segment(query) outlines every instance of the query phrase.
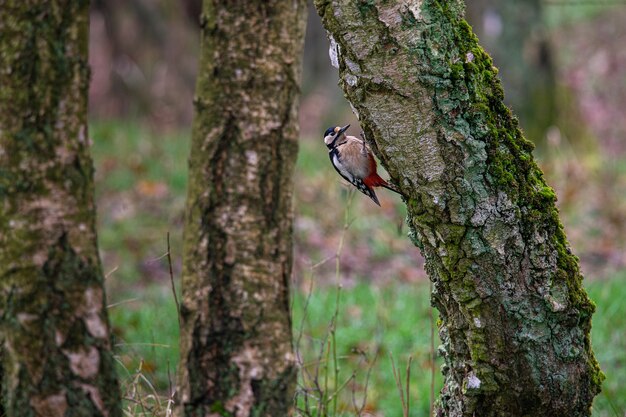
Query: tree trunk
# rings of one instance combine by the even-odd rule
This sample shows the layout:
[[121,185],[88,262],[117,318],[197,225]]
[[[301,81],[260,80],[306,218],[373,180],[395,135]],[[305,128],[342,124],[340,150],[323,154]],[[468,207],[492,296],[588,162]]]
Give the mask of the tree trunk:
[[293,172],[297,150],[297,110],[306,9],[305,0],[288,2],[274,1],[237,2],[227,5],[221,2],[206,0],[203,5],[201,59],[196,95],[184,240],[182,323],[179,390],[184,416],[287,416],[292,405],[296,371],[292,350],[289,308],[289,285],[292,263],[292,218]]
[[546,131],[557,123],[557,94],[555,72],[547,32],[543,20],[542,4],[540,0],[473,0],[468,2],[467,19],[472,26],[482,45],[489,53],[500,70],[500,77],[506,93],[505,100],[519,117],[527,137],[535,143],[543,143]]
[[3,400],[6,414],[10,416],[121,416],[120,399],[111,350],[101,267],[97,247],[93,193],[93,171],[87,129],[87,97],[89,77],[87,62],[89,2],[43,1],[3,1],[0,8],[0,307],[4,356]]
[[555,195],[531,156],[533,145],[523,137],[516,120],[503,102],[503,92],[490,58],[481,48],[463,16],[463,3],[458,0],[443,1],[381,2],[334,0],[315,3],[331,38],[331,61],[339,67],[340,84],[359,117],[367,138],[394,181],[406,195],[411,236],[426,258],[426,268],[433,283],[432,304],[439,309],[445,382],[437,405],[437,416],[588,416],[593,397],[599,392],[603,377],[590,346],[590,322],[594,307],[582,287],[578,259],[571,253],[555,205]]

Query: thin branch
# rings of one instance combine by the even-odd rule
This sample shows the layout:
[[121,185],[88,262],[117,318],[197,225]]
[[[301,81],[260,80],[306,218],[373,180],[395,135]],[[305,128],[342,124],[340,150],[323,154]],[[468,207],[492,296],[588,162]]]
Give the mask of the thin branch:
[[168,261],[170,280],[173,294],[176,306],[179,329],[182,329],[180,310],[180,306],[177,295],[174,280],[172,264],[171,256],[170,241],[170,234],[168,230],[167,235],[167,253],[166,251]]
[[112,275],[115,271],[116,272],[119,266],[115,266],[114,268],[109,271],[109,272],[105,274],[104,279],[107,280],[111,274]]
[[128,303],[134,302],[139,300],[139,298],[131,298],[107,305],[107,309],[109,309]]
[[[297,407],[304,415],[326,416],[335,416],[339,407],[338,398],[339,394],[349,383],[354,377],[352,376],[343,382],[339,381],[340,373],[339,360],[345,357],[337,355],[336,337],[341,288],[341,255],[346,239],[347,232],[352,222],[350,218],[350,209],[354,194],[352,188],[348,194],[347,202],[344,213],[344,222],[335,254],[310,266],[311,280],[304,304],[304,311],[297,330],[295,345],[296,362],[298,363],[302,377],[302,382],[295,397],[302,396],[304,409]],[[335,308],[326,332],[321,340],[319,352],[315,361],[305,362],[301,351],[302,339],[304,335],[304,328],[308,318],[307,312],[312,295],[313,285],[313,276],[318,268],[332,259],[335,259],[335,277],[337,284],[337,290],[335,302]],[[309,404],[309,398],[316,400],[316,405]],[[312,364],[316,365],[313,370],[308,369]],[[329,378],[332,366],[333,378]],[[310,410],[315,410],[312,415]],[[289,307],[293,309],[293,304]]]
[[409,356],[406,371],[406,417],[410,416],[410,372],[412,360],[412,356]]
[[371,373],[378,357],[379,351],[380,348],[377,348],[373,361],[371,363],[370,367],[369,367],[366,375],[366,379],[364,389],[364,397],[363,401],[362,406],[359,411],[359,415],[362,414],[362,413],[365,408],[367,404],[367,395],[370,379]]
[[315,269],[323,265],[329,261],[335,259],[336,259],[337,255],[336,254],[334,255],[330,256],[310,266],[311,269]]
[[170,401],[172,405],[174,403],[175,389],[173,389],[173,385],[172,380],[170,369],[170,362],[168,359],[167,364],[168,385],[169,398],[168,396],[168,409],[169,407]]
[[151,263],[156,262],[168,256],[169,252],[165,252],[165,253],[156,258],[151,259],[147,260],[147,263]]
[[150,343],[146,343],[139,342],[135,343],[118,343],[114,344],[115,347],[134,346],[147,346],[154,347],[171,348],[171,346],[166,344]]
[[395,363],[392,352],[390,350],[389,354],[391,362],[394,380],[396,384],[398,391],[400,395],[401,403],[403,411],[403,417],[408,417],[406,404],[403,387],[402,386],[401,376],[400,375],[396,368]]

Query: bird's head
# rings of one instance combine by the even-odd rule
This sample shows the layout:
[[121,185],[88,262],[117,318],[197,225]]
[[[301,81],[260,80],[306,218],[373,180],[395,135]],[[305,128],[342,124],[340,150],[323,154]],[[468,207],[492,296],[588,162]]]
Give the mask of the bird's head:
[[325,131],[324,136],[324,142],[329,149],[333,147],[337,140],[350,126],[349,124],[343,127],[335,126],[337,127],[330,127]]

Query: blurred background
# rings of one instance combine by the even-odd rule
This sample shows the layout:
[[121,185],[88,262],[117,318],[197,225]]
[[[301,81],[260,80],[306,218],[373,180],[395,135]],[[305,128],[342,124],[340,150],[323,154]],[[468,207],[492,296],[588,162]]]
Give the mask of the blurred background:
[[[193,98],[198,61],[201,0],[93,0],[91,13],[90,56],[92,75],[90,94],[90,126],[95,164],[100,248],[105,270],[110,308],[122,371],[130,378],[139,365],[158,391],[167,391],[178,360],[178,327],[170,280],[166,235],[170,233],[174,282],[180,282],[182,227]],[[595,401],[593,416],[623,416],[626,411],[626,303],[621,302],[626,295],[626,141],[626,2],[619,0],[468,0],[467,18],[500,71],[507,102],[519,117],[526,136],[536,144],[535,154],[550,184],[556,189],[561,217],[574,252],[579,256],[588,289],[597,306],[593,331],[594,348],[607,377],[603,392]],[[337,315],[336,341],[343,372],[351,379],[339,409],[350,415],[354,392],[371,416],[401,416],[401,406],[388,357],[391,351],[400,364],[413,356],[412,416],[428,416],[431,370],[436,367],[435,391],[440,383],[439,362],[431,362],[431,312],[428,299],[429,287],[421,256],[406,237],[403,202],[394,194],[380,191],[381,209],[362,195],[351,196],[330,165],[321,135],[328,126],[352,123],[352,134],[358,133],[358,125],[337,84],[337,72],[328,62],[328,40],[317,15],[311,6],[306,37],[300,116],[301,140],[296,174],[295,268],[293,280],[296,345],[309,368],[319,366],[319,346],[326,338],[333,315]]]

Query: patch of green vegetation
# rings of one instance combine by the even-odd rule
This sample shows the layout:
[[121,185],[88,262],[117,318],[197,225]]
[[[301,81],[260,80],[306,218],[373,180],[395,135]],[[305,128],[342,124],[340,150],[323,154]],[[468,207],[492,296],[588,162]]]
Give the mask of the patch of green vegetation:
[[589,296],[594,302],[596,306],[596,311],[593,317],[593,325],[591,336],[595,355],[606,376],[602,386],[602,392],[594,399],[592,416],[623,416],[626,412],[626,339],[623,334],[626,327],[626,305],[623,301],[626,294],[626,271],[620,271],[607,280],[594,281],[586,285]]
[[[353,416],[352,393],[354,389],[360,406],[368,370],[372,366],[367,391],[366,409],[373,413],[379,410],[390,416],[402,415],[399,394],[394,381],[389,353],[392,352],[397,367],[404,372],[409,354],[413,357],[410,392],[412,416],[428,416],[430,384],[430,330],[428,286],[400,284],[383,288],[359,282],[355,287],[341,289],[335,340],[339,368],[339,382],[344,382],[356,371],[356,385],[348,384],[341,391],[337,416]],[[115,306],[109,309],[117,344],[116,351],[125,367],[132,373],[144,359],[143,372],[162,393],[169,388],[168,365],[173,376],[178,360],[178,326],[173,298],[167,287],[155,286],[124,297],[114,298],[113,303],[136,297],[140,299]],[[626,275],[623,271],[610,280],[592,282],[588,287],[589,294],[599,307],[594,317],[592,337],[596,355],[607,375],[602,392],[594,401],[592,417],[610,417],[623,414],[626,409],[626,339],[622,336],[626,325],[626,305],[622,302],[626,292]],[[335,287],[315,288],[310,295],[300,292],[295,293],[293,309],[294,337],[300,340],[299,348],[309,373],[313,374],[335,310],[337,296]],[[435,395],[440,390],[442,382],[439,357],[436,366]],[[330,387],[334,387],[332,364],[329,368]],[[325,378],[323,369],[324,355],[319,381]],[[129,375],[120,366],[120,376]]]
[[92,149],[100,193],[115,191],[123,191],[131,188],[136,185],[138,180],[161,181],[171,188],[174,192],[181,193],[185,192],[187,174],[187,163],[190,145],[190,133],[185,131],[169,133],[154,132],[136,123],[115,121],[105,121],[90,123],[90,136],[93,142]]
[[[364,283],[360,283],[351,288],[343,288],[339,298],[338,315],[335,327],[335,349],[338,366],[338,384],[334,381],[333,355],[327,356],[322,344],[329,342],[328,335],[337,300],[337,289],[332,287],[315,289],[307,299],[307,294],[295,293],[293,312],[294,333],[307,370],[299,375],[299,384],[311,388],[316,371],[318,383],[322,383],[329,377],[327,385],[332,393],[354,374],[356,382],[345,385],[339,395],[338,416],[356,416],[352,399],[354,393],[358,406],[362,403],[367,382],[367,396],[365,410],[373,414],[380,412],[391,416],[402,415],[400,396],[394,380],[390,357],[392,353],[397,368],[404,374],[409,355],[413,358],[410,381],[411,415],[428,415],[431,374],[429,289],[428,284],[414,285],[400,284],[392,287],[380,288]],[[440,389],[442,382],[439,360],[436,365],[435,394]],[[366,378],[371,366],[368,384]]]
[[328,151],[322,140],[317,141],[313,140],[301,140],[299,144],[299,150],[297,160],[296,175],[300,175],[307,178],[314,178],[325,173],[321,168],[324,167],[332,169],[332,166],[328,155]]
[[117,269],[107,281],[108,287],[119,287],[122,291],[141,282],[167,278],[164,267],[154,267],[153,260],[166,253],[166,235],[170,230],[172,251],[180,256],[182,245],[182,219],[186,195],[187,169],[190,136],[184,131],[168,134],[153,132],[137,123],[114,121],[90,123],[90,136],[93,143],[91,151],[94,159],[98,218],[98,235],[105,273]]
[[175,384],[176,370],[179,359],[179,331],[176,306],[170,289],[163,285],[161,286],[149,286],[137,291],[116,295],[110,302],[109,315],[112,326],[114,338],[114,350],[118,360],[120,377],[123,383],[138,369],[141,361],[142,372],[159,392],[167,392],[170,388],[170,383]]

